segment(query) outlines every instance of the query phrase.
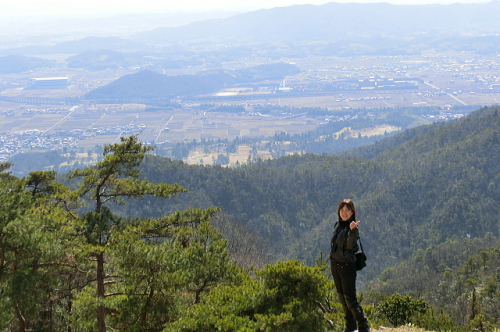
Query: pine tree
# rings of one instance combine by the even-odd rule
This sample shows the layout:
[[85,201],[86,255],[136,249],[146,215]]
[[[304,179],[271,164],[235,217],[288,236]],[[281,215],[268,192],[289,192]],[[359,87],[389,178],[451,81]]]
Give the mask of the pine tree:
[[34,326],[43,325],[44,321],[42,313],[49,310],[51,297],[56,298],[60,296],[55,290],[60,283],[60,275],[67,269],[73,270],[75,267],[70,257],[65,255],[69,238],[68,215],[66,207],[69,200],[69,191],[64,185],[54,182],[56,172],[48,171],[37,171],[22,179],[14,177],[7,173],[1,173],[0,178],[0,185],[2,189],[0,196],[0,287],[2,294],[0,301],[0,328],[2,329],[9,325],[19,331],[32,330]]
[[[201,237],[195,225],[200,225],[211,218],[217,209],[198,210],[194,209],[155,219],[139,219],[129,220],[117,216],[106,204],[111,201],[117,204],[125,204],[125,198],[139,198],[149,195],[165,198],[186,191],[177,184],[153,183],[139,178],[139,172],[136,168],[152,148],[141,144],[134,135],[127,138],[121,138],[121,143],[106,146],[103,151],[104,159],[91,168],[82,170],[78,169],[70,173],[70,179],[81,177],[80,187],[75,193],[93,207],[83,213],[79,219],[78,234],[82,238],[83,246],[77,255],[84,259],[95,261],[88,284],[76,294],[72,316],[73,323],[103,332],[107,330],[107,316],[118,328],[127,326],[130,330],[137,325],[137,329],[144,328],[150,312],[154,315],[156,303],[165,304],[163,317],[168,317],[168,304],[160,299],[170,297],[178,286],[186,284],[186,277],[179,273],[169,274],[164,271],[179,271],[186,267],[192,256],[186,257],[182,253],[181,248],[191,248],[190,243],[194,237]],[[205,275],[210,271],[215,279],[221,274],[207,269],[206,261],[203,267],[198,266],[197,270],[208,270],[201,274],[209,279],[201,279],[196,292],[201,293],[211,280]],[[212,233],[207,241],[211,244],[217,243]],[[93,322],[86,319],[89,314],[96,318]],[[157,317],[157,321],[161,326],[162,318]],[[196,283],[196,279],[190,278],[190,283]],[[158,294],[157,290],[164,291]],[[93,294],[97,294],[96,300]]]

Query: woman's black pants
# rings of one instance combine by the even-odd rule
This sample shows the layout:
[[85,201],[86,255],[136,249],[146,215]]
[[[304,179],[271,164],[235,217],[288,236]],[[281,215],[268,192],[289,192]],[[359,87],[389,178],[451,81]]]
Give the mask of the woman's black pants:
[[356,294],[356,279],[357,273],[355,263],[343,263],[331,262],[331,268],[332,274],[340,302],[343,308],[345,321],[346,321],[346,331],[353,331],[357,329],[360,331],[369,331],[368,324],[363,312],[362,308],[357,299]]

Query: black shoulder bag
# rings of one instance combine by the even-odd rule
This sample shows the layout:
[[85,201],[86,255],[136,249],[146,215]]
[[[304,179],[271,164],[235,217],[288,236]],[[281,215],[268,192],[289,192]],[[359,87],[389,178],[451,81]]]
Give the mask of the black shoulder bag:
[[360,251],[355,254],[356,258],[356,269],[357,271],[362,270],[365,266],[366,268],[366,262],[367,258],[364,252],[360,238],[358,238],[360,246],[361,251]]

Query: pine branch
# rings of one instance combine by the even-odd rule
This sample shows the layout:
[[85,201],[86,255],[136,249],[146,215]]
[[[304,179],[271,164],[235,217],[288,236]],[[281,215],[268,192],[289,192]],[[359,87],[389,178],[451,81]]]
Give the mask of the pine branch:
[[89,271],[80,270],[77,266],[65,263],[55,262],[48,262],[46,263],[36,264],[36,268],[40,267],[51,266],[63,266],[70,267],[76,270],[81,273],[86,273]]

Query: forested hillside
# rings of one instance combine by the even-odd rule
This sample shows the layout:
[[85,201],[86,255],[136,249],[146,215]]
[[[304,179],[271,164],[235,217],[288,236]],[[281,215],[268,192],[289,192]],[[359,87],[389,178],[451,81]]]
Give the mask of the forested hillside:
[[[122,142],[103,147],[103,160],[92,167],[69,172],[70,187],[56,181],[56,171],[35,171],[22,178],[16,178],[9,173],[10,162],[0,163],[0,327],[3,331],[166,331],[177,332],[248,331],[305,331],[320,332],[341,327],[340,308],[334,299],[332,283],[323,272],[327,266],[319,261],[317,267],[309,267],[296,260],[251,269],[233,253],[234,238],[223,237],[213,224],[217,208],[200,209],[190,208],[157,218],[118,215],[119,207],[131,198],[150,196],[169,198],[185,191],[179,184],[155,183],[139,178],[140,172],[137,168],[152,147],[144,145],[134,136],[120,138]],[[257,244],[250,244],[251,236],[243,239],[255,249]],[[253,252],[245,250],[247,256]]]
[[360,291],[366,291],[361,298],[371,323],[396,326],[411,322],[428,330],[443,331],[495,330],[499,313],[498,280],[500,148],[498,107],[479,109],[463,119],[417,128],[410,134],[402,133],[388,139],[371,159],[351,156],[304,154],[248,163],[231,168],[216,166],[193,166],[150,154],[152,147],[142,145],[135,135],[103,148],[104,158],[93,167],[74,170],[62,176],[57,183],[55,171],[37,171],[19,179],[8,173],[9,163],[0,163],[0,290],[0,328],[10,331],[52,330],[133,331],[148,330],[185,332],[238,331],[323,331],[342,328],[342,317],[327,271],[323,252],[327,252],[338,200],[349,197],[356,201],[363,244],[368,256],[368,266],[360,274]]
[[[491,235],[491,232],[484,237],[449,240],[441,244],[418,250],[411,258],[397,266],[388,268],[376,278],[370,282],[370,290],[378,294],[390,294],[395,293],[406,294],[416,298],[423,298],[436,308],[442,307],[457,324],[464,324],[480,315],[487,318],[493,322],[495,318],[500,316],[500,275],[498,269],[500,265],[500,239]],[[490,330],[485,325],[484,330]]]
[[141,215],[146,212],[157,216],[181,207],[193,206],[197,207],[220,206],[227,213],[248,226],[272,244],[272,250],[278,258],[299,258],[311,264],[321,251],[326,252],[338,201],[347,197],[355,200],[359,209],[364,244],[370,256],[368,274],[375,274],[387,266],[396,264],[410,257],[414,251],[451,239],[485,236],[488,231],[498,237],[499,168],[500,160],[498,132],[499,120],[497,108],[483,108],[472,113],[465,118],[442,125],[423,126],[387,139],[378,144],[389,147],[381,150],[371,159],[349,156],[304,154],[287,156],[274,160],[252,162],[235,168],[190,166],[180,162],[149,155],[143,167],[143,176],[154,182],[179,183],[192,192],[171,200],[171,204],[159,204],[153,199],[146,199],[136,204],[129,205],[126,214]]

